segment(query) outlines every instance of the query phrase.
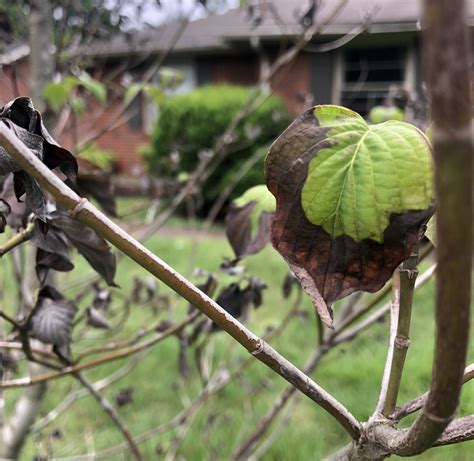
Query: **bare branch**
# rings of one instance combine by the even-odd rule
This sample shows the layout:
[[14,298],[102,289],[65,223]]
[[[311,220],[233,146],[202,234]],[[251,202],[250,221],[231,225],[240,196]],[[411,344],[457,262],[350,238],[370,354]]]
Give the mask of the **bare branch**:
[[[16,458],[18,455],[28,433],[39,411],[42,399],[46,389],[46,383],[40,383],[24,390],[17,402],[12,415],[3,429],[3,442],[0,448],[0,458],[5,459]],[[33,376],[37,373],[41,373],[44,368],[35,364],[30,364],[29,370]]]
[[400,276],[399,269],[397,269],[392,276],[392,300],[390,304],[390,324],[389,345],[387,353],[387,357],[384,369],[379,397],[373,417],[377,417],[385,406],[387,397],[394,358],[395,348],[400,310]]
[[197,314],[193,313],[184,320],[152,338],[139,344],[120,349],[114,352],[85,363],[67,366],[58,370],[33,377],[21,378],[2,382],[2,388],[26,387],[39,383],[44,382],[98,366],[102,364],[130,356],[140,351],[151,347],[169,337],[178,333],[195,318]]
[[474,414],[469,416],[463,417],[453,420],[448,426],[439,439],[435,442],[434,446],[441,446],[463,442],[471,440],[474,440]]
[[115,409],[109,401],[97,391],[93,384],[89,382],[86,378],[79,373],[75,372],[74,375],[96,400],[103,409],[110,417],[128,443],[129,447],[135,458],[139,461],[143,461],[144,459],[137,445],[129,431],[125,425],[121,420]]
[[[376,322],[381,318],[388,313],[391,303],[387,303],[361,322],[350,329],[346,329],[351,325],[345,321],[339,321],[340,328],[336,325],[336,329],[314,353],[307,363],[308,367],[304,369],[306,373],[312,373],[320,363],[320,359],[327,353],[331,351],[337,346],[353,339],[360,333]],[[251,435],[242,443],[233,456],[237,459],[244,459],[261,437],[264,436],[279,413],[294,396],[294,388],[289,387],[285,388],[265,416],[261,418]],[[430,280],[434,273],[437,265],[433,264],[430,268],[423,273],[417,280],[416,287],[420,287]],[[372,301],[367,304],[372,308],[375,306],[376,302]],[[360,316],[354,316],[350,315],[352,323]],[[380,292],[374,298],[380,301]],[[367,305],[360,310],[367,312]],[[339,334],[343,330],[347,330],[345,334]],[[321,357],[317,358],[320,353]],[[346,318],[344,314],[343,319]]]
[[374,439],[391,453],[407,456],[420,453],[433,445],[452,419],[457,408],[461,389],[469,336],[472,262],[473,208],[472,199],[473,165],[471,125],[472,109],[469,74],[470,70],[468,35],[465,21],[466,3],[461,0],[425,0],[424,23],[426,27],[424,42],[428,85],[432,96],[433,140],[435,167],[435,179],[437,203],[438,270],[436,300],[436,336],[435,355],[430,394],[418,418],[408,431],[397,430],[390,426],[374,426]]
[[17,233],[2,245],[0,245],[0,258],[7,253],[23,243],[29,240],[33,231],[35,225],[30,224],[27,228]]
[[[390,417],[392,420],[398,421],[407,416],[421,409],[426,402],[429,394],[429,392],[427,392],[422,395],[408,402],[402,406],[396,409]],[[474,378],[474,363],[465,368],[463,379],[463,385]]]
[[399,391],[406,356],[409,345],[409,336],[413,298],[416,279],[418,273],[417,269],[418,257],[418,244],[410,257],[410,258],[403,263],[399,271],[400,283],[400,300],[398,313],[396,333],[393,344],[394,349],[392,358],[388,385],[386,399],[383,405],[382,413],[385,417],[389,417],[395,409]]
[[210,318],[235,339],[252,354],[331,414],[353,438],[358,438],[361,430],[360,423],[341,403],[239,322],[214,301],[198,289],[194,285],[124,231],[116,224],[85,199],[78,196],[44,165],[4,124],[0,124],[0,141],[9,154],[19,163],[24,170],[37,180],[39,184],[55,197],[58,203],[65,207],[80,221],[87,225],[176,292]]
[[[80,389],[80,388],[75,391],[69,392],[65,399],[60,402],[59,405],[50,411],[44,416],[33,424],[31,431],[34,432],[41,430],[56,419],[61,414],[66,410],[77,400],[89,395],[88,389]],[[114,383],[129,373],[152,349],[145,349],[135,355],[121,367],[108,376],[92,384],[97,391],[100,391]]]

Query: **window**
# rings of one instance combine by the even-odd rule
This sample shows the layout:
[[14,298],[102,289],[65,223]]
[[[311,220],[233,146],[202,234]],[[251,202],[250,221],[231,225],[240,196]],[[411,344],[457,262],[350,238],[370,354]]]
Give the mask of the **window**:
[[405,48],[397,47],[387,48],[347,49],[343,55],[343,76],[341,98],[341,104],[363,115],[367,114],[373,106],[383,104],[391,87],[403,85],[405,81],[407,53]]
[[143,96],[140,92],[133,100],[130,104],[127,110],[127,113],[130,118],[128,120],[128,124],[129,128],[133,131],[141,131],[143,128]]

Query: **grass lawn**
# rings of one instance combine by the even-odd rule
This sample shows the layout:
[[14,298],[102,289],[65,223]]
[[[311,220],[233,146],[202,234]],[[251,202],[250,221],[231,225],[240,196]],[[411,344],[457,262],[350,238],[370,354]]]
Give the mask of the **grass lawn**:
[[[240,378],[230,383],[202,406],[193,419],[178,427],[178,431],[183,439],[176,459],[195,461],[204,460],[225,460],[249,433],[285,386],[285,382],[256,360],[245,371]],[[133,371],[106,389],[103,394],[113,400],[120,389],[134,387],[133,402],[118,409],[119,414],[135,436],[170,420],[201,392],[201,382],[197,373],[192,350],[188,352],[190,376],[184,381],[178,375],[178,340],[173,337],[157,345],[137,365]],[[323,360],[314,374],[314,379],[344,403],[356,417],[364,420],[373,412],[385,359],[388,325],[386,321],[374,326],[354,340],[331,351]],[[57,458],[84,455],[120,444],[122,440],[115,427],[90,396],[75,401],[69,409],[41,431],[30,436],[21,459],[30,460],[36,455],[44,456],[51,452]],[[318,460],[348,442],[345,431],[305,396],[299,398],[288,418],[286,428],[265,455],[263,460]],[[433,285],[431,281],[416,293],[410,346],[399,402],[404,402],[421,394],[429,387],[433,347]],[[223,256],[233,256],[225,239],[217,237],[195,241],[177,230],[176,235],[158,233],[146,243],[149,248],[185,275],[191,274],[195,267],[217,272]],[[264,303],[259,309],[251,312],[248,325],[257,334],[262,335],[268,326],[277,326],[293,304],[296,294],[287,300],[283,299],[280,286],[287,270],[284,262],[270,247],[258,255],[248,258],[246,271],[265,280],[270,288],[264,292]],[[280,337],[270,343],[284,356],[302,366],[316,341],[316,324],[311,303],[305,298],[298,316],[293,319]],[[159,286],[160,294],[170,294],[171,306],[169,311],[134,306],[123,330],[107,341],[129,338],[138,328],[155,321],[159,316],[173,320],[181,319],[186,315],[187,303],[173,296],[165,286]],[[223,332],[212,334],[208,346],[213,352],[212,369],[224,362],[230,371],[249,355]],[[422,460],[474,460],[474,441],[463,445],[431,450],[416,458]],[[66,377],[49,383],[46,397],[42,405],[42,415],[59,405],[76,385],[73,377]],[[163,459],[176,434],[174,430],[155,435],[140,445],[147,460]],[[145,276],[144,271],[128,259],[123,259],[119,266],[117,280],[123,292],[128,293],[134,276]],[[474,381],[464,386],[459,414],[474,413]],[[86,376],[93,381],[103,378],[124,365],[123,359],[86,372]],[[82,349],[96,344],[100,332],[84,331],[78,326]],[[19,390],[6,391],[8,410]],[[76,275],[88,270],[86,264],[78,258]],[[220,274],[221,287],[233,280],[229,275]],[[67,284],[71,276],[60,274],[60,284]],[[107,458],[121,460],[132,458],[126,454]],[[474,352],[471,346],[470,361],[474,361]],[[80,306],[85,309],[89,297]],[[61,437],[52,437],[58,429]]]

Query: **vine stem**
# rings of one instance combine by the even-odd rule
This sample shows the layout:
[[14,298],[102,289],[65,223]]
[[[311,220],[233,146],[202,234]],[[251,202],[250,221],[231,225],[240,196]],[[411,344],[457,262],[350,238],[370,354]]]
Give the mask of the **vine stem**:
[[361,424],[343,405],[330,394],[237,320],[180,274],[132,237],[90,203],[87,199],[80,197],[66,185],[35,156],[14,134],[5,124],[0,123],[0,143],[17,163],[56,199],[57,203],[70,210],[71,215],[94,230],[141,266],[160,280],[210,318],[258,359],[297,388],[334,417],[353,439],[359,439],[361,432]]

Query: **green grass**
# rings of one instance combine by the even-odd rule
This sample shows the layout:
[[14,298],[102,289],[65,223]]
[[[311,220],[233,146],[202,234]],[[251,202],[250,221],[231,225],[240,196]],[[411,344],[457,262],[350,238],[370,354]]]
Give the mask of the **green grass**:
[[[243,375],[209,400],[197,414],[185,437],[178,455],[187,460],[225,460],[248,434],[285,386],[285,382],[256,360],[248,367]],[[118,409],[119,414],[134,435],[138,435],[169,420],[183,409],[183,402],[198,395],[201,387],[191,351],[188,356],[192,374],[184,381],[180,380],[177,371],[178,342],[175,337],[158,344],[136,367],[134,371],[105,390],[104,395],[113,400],[119,389],[134,386],[134,402]],[[373,412],[385,360],[388,326],[386,321],[376,325],[351,342],[340,346],[325,357],[314,374],[314,379],[344,403],[356,417],[364,420]],[[44,455],[50,451],[58,458],[89,453],[117,445],[123,441],[114,426],[90,396],[75,402],[70,409],[38,434],[30,436],[20,459],[30,460],[35,455]],[[349,438],[336,422],[306,397],[300,397],[287,427],[263,458],[268,461],[293,460],[318,460],[346,443]],[[424,392],[429,386],[433,349],[433,285],[432,281],[416,293],[410,347],[399,401],[403,402]],[[169,231],[165,236],[158,233],[146,243],[149,248],[185,275],[191,274],[196,266],[206,271],[217,271],[223,256],[232,256],[226,240],[216,237],[195,242],[184,236],[169,237]],[[250,315],[248,326],[260,336],[270,324],[276,326],[292,306],[296,293],[288,300],[282,299],[280,286],[287,270],[286,265],[270,247],[246,262],[248,273],[263,278],[270,288],[264,292],[264,304]],[[305,315],[298,316],[289,324],[282,336],[270,343],[285,356],[301,367],[316,341],[316,329],[313,309],[306,297],[301,308]],[[132,312],[122,332],[110,341],[130,337],[137,329],[161,318],[181,319],[186,315],[187,303],[173,296],[165,286],[159,286],[160,294],[170,296],[172,310],[155,313],[151,308],[132,306]],[[209,345],[214,351],[214,368],[222,359],[231,371],[249,355],[223,332],[213,334]],[[472,460],[474,441],[463,445],[431,450],[415,459],[423,460]],[[42,415],[61,403],[75,382],[70,376],[49,383],[47,395],[42,405]],[[176,432],[171,431],[151,438],[140,446],[147,460],[165,458],[157,453],[157,447],[167,450]],[[129,293],[134,276],[145,276],[144,271],[128,259],[123,259],[119,267],[117,279],[123,293]],[[461,402],[460,415],[474,412],[473,382],[464,387]],[[103,378],[124,364],[124,360],[104,365],[85,374],[92,381]],[[97,344],[98,332],[82,333],[76,350]],[[6,391],[8,411],[20,390]],[[82,274],[88,270],[84,262],[77,257],[77,273]],[[223,286],[233,279],[221,273],[218,280]],[[59,286],[70,280],[71,275],[59,275]],[[57,428],[63,437],[53,441],[50,436]],[[12,290],[11,282],[4,279],[6,293]],[[130,459],[130,455],[119,455],[109,459]],[[121,304],[117,296],[115,310]],[[472,349],[469,358],[474,359]]]

